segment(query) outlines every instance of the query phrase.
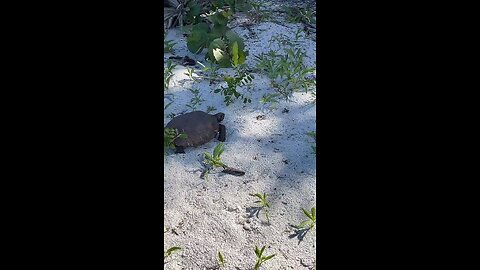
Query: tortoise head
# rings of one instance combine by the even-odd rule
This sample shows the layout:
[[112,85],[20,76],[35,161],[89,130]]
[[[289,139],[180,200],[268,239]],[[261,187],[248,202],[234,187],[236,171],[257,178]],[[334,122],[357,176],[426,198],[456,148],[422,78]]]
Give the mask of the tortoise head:
[[216,113],[218,114],[213,115],[217,118],[218,122],[222,122],[224,118],[225,114],[223,113]]

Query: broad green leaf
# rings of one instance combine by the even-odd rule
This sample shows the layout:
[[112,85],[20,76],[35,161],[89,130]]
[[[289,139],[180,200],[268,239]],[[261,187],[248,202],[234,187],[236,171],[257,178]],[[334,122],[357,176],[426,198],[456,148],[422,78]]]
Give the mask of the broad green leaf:
[[200,30],[196,30],[192,31],[191,35],[187,37],[187,47],[191,53],[200,54],[204,47],[206,47],[208,41],[208,37],[205,32],[199,31]]
[[230,30],[225,33],[225,35],[226,37],[230,46],[233,45],[234,42],[237,42],[239,51],[243,51],[245,47],[243,40],[243,39],[234,32],[231,30]]
[[234,42],[231,48],[232,61],[233,61],[234,66],[237,66],[239,63],[239,55],[238,46],[238,42]]

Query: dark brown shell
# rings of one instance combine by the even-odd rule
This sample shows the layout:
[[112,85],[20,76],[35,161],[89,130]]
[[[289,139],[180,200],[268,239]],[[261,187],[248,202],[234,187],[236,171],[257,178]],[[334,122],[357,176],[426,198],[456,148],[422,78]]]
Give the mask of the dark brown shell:
[[201,111],[196,111],[188,113],[175,117],[166,125],[166,128],[173,128],[177,129],[181,133],[185,133],[188,137],[185,139],[181,139],[179,138],[174,141],[175,145],[179,146],[188,147],[192,146],[195,147],[206,143],[210,141],[218,135],[219,129],[219,123],[218,118],[214,116]]

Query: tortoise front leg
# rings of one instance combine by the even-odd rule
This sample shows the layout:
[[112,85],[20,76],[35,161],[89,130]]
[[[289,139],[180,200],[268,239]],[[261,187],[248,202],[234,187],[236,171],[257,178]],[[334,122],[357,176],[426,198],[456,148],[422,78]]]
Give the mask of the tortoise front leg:
[[185,154],[184,147],[182,146],[176,146],[176,150],[175,153],[178,154],[180,153]]
[[225,142],[226,138],[226,127],[224,125],[220,124],[219,125],[219,131],[218,140],[222,142]]

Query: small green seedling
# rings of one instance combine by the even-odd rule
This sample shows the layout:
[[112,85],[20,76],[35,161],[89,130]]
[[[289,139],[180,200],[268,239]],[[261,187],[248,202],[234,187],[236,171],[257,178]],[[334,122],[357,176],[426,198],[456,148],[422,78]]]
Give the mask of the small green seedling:
[[167,62],[167,66],[168,67],[164,68],[164,90],[165,92],[168,88],[170,83],[171,78],[173,75],[173,70],[176,66],[176,64],[173,64],[172,60],[170,58]]
[[263,246],[260,251],[256,245],[255,248],[255,253],[257,257],[257,259],[256,263],[254,267],[254,270],[259,270],[261,265],[266,261],[271,259],[277,254],[273,254],[268,256],[262,256],[264,251],[266,247],[267,246]]
[[300,223],[297,227],[298,228],[302,229],[306,229],[310,230],[311,229],[315,226],[316,222],[316,208],[314,207],[312,208],[310,213],[306,210],[302,208],[303,213],[307,216],[308,220],[306,220]]
[[170,256],[175,252],[179,250],[181,250],[181,248],[176,246],[170,248],[165,252],[164,253],[164,260]]
[[267,219],[267,222],[270,223],[268,211],[268,209],[270,206],[267,200],[268,195],[265,193],[263,193],[263,195],[259,193],[255,194],[253,195],[261,200],[256,202],[257,203],[259,203],[260,208],[265,210],[265,214]]
[[185,73],[184,74],[188,76],[191,80],[195,82],[197,80],[193,77],[194,71],[194,69],[187,67],[187,72]]
[[204,153],[204,162],[208,165],[212,167],[226,167],[226,165],[222,162],[220,157],[223,152],[224,152],[224,148],[223,143],[220,143],[214,148],[213,155],[207,152]]
[[218,261],[220,266],[223,267],[225,264],[225,260],[223,256],[219,250],[218,252]]
[[208,179],[208,175],[211,170],[211,169],[219,167],[225,168],[227,167],[221,160],[221,154],[225,151],[223,143],[219,143],[214,149],[213,154],[211,154],[207,152],[204,153],[204,160],[203,162],[208,166],[206,170],[203,173],[203,178],[204,176],[207,181]]

